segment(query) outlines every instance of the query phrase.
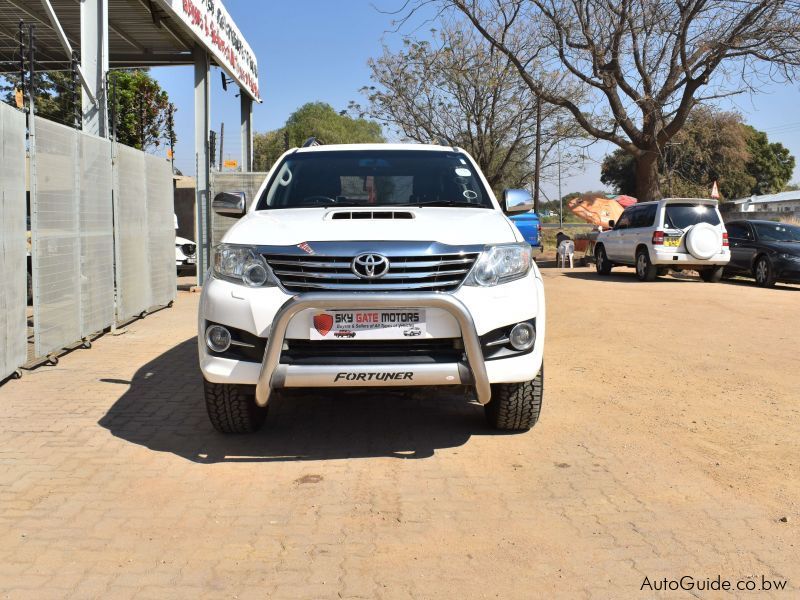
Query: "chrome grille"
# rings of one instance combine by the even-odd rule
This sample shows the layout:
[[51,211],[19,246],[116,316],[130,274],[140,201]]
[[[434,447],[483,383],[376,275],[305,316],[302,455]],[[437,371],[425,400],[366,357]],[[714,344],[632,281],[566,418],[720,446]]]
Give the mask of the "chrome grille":
[[284,288],[293,292],[302,292],[323,290],[334,291],[401,291],[405,290],[452,291],[460,285],[472,267],[479,253],[475,252],[432,255],[404,256],[389,256],[390,266],[386,275],[376,279],[364,279],[354,274],[351,268],[353,256],[307,256],[265,254],[264,257]]

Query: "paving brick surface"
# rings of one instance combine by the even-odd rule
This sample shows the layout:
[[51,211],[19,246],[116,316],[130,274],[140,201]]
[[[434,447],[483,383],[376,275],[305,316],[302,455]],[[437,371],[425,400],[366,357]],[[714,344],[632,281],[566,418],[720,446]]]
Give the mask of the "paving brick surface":
[[[629,274],[603,281],[579,268],[571,273],[545,271],[549,309],[545,401],[541,423],[528,434],[498,434],[485,427],[481,408],[462,396],[430,391],[414,393],[312,394],[275,401],[262,433],[228,438],[212,431],[205,414],[194,333],[198,295],[181,292],[175,306],[131,324],[123,335],[101,337],[91,350],[79,350],[0,387],[0,596],[10,598],[641,598],[661,595],[641,588],[643,580],[668,578],[789,579],[788,591],[734,595],[797,597],[800,447],[797,289],[769,290],[674,280],[638,285]],[[665,597],[733,597],[729,594],[683,591]]]

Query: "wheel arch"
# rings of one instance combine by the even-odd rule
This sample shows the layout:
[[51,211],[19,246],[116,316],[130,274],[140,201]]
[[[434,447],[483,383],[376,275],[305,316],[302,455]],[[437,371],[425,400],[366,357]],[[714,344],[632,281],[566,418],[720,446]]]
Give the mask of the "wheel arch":
[[754,277],[755,273],[755,269],[756,265],[761,258],[765,258],[771,263],[771,259],[768,252],[764,249],[760,249],[760,250],[756,252],[751,260],[750,267],[750,272]]
[[650,250],[647,244],[641,242],[636,245],[634,256],[634,263],[635,265],[636,258],[639,254],[641,250],[644,250],[647,254],[650,261],[653,262],[653,256],[650,255]]

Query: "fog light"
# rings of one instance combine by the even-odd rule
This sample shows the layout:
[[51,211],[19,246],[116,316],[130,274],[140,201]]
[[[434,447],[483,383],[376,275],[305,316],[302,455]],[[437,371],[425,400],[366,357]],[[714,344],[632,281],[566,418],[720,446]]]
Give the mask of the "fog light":
[[535,332],[533,326],[528,323],[519,323],[513,327],[510,333],[509,338],[510,343],[514,349],[521,351],[528,350],[533,346],[535,339]]
[[218,325],[210,325],[206,331],[206,344],[212,351],[220,353],[225,352],[230,347],[231,339],[230,332],[225,327]]

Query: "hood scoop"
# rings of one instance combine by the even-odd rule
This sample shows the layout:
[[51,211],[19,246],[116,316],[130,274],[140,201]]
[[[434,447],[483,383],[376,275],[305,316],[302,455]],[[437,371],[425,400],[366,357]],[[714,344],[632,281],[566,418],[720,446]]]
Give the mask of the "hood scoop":
[[356,210],[354,211],[340,211],[332,212],[327,218],[331,220],[390,220],[415,219],[414,213],[409,211],[391,210]]

